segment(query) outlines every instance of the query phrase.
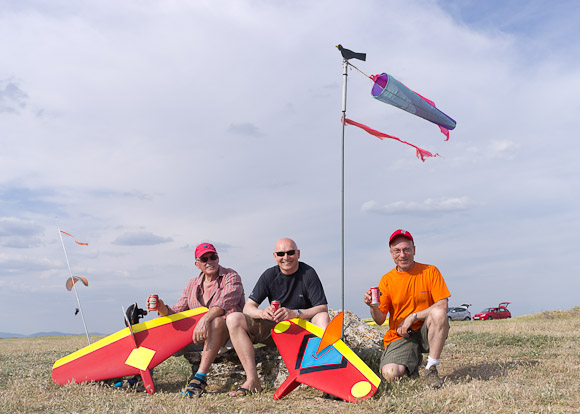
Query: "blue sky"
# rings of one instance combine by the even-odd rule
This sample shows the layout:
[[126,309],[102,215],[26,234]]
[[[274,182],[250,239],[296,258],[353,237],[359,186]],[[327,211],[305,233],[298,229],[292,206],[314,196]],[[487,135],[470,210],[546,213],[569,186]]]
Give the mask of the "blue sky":
[[439,266],[452,293],[450,304],[473,303],[473,312],[509,300],[514,316],[576,306],[580,269],[573,253],[579,242],[577,138],[580,82],[580,49],[575,27],[580,18],[580,6],[571,1],[299,1],[293,2],[237,1],[159,2],[92,0],[76,3],[54,1],[0,2],[0,147],[0,299],[5,309],[0,331],[27,334],[42,331],[84,332],[73,293],[65,290],[68,271],[58,233],[59,227],[90,246],[77,246],[70,237],[64,240],[73,273],[87,277],[90,286],[77,289],[89,330],[106,333],[123,328],[121,309],[154,293],[173,304],[195,271],[193,251],[198,242],[211,241],[219,248],[221,264],[239,271],[248,294],[262,271],[275,264],[271,254],[277,238],[292,237],[297,241],[304,261],[317,269],[333,309],[341,305],[341,125],[342,63],[336,44],[367,54],[367,62],[352,62],[367,74],[388,73],[432,100],[459,123],[446,143],[436,126],[371,98],[372,83],[357,71],[349,71],[347,117],[442,155],[420,162],[411,148],[391,140],[381,141],[356,128],[347,126],[345,148],[345,307],[366,318],[362,294],[394,266],[386,248],[389,234],[397,228],[407,228],[416,238],[417,261]]

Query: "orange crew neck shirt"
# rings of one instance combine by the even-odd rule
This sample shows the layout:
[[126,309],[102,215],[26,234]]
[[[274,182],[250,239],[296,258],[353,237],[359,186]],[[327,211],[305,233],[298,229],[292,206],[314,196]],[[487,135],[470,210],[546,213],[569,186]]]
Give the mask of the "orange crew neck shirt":
[[[384,348],[390,343],[403,337],[398,336],[396,330],[400,323],[409,315],[427,308],[440,300],[451,296],[442,275],[435,266],[415,262],[413,268],[408,272],[399,272],[395,268],[382,277],[379,284],[379,289],[381,293],[379,309],[389,315],[389,329],[384,337]],[[420,329],[424,321],[415,321],[411,327],[414,331]]]

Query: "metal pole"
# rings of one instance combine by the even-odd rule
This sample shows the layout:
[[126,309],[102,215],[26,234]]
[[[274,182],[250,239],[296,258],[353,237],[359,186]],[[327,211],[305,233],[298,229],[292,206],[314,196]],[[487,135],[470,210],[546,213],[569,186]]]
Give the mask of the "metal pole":
[[[343,83],[342,106],[342,157],[341,170],[342,174],[341,191],[341,279],[342,301],[342,311],[344,316],[345,306],[345,293],[344,270],[344,205],[345,195],[344,197],[345,179],[344,165],[345,153],[345,131],[347,86],[348,66],[348,62],[345,58],[343,61]],[[343,318],[341,334],[341,339],[344,339],[344,318]]]
[[68,257],[64,244],[61,231],[59,227],[58,231],[61,242],[65,256],[73,289],[75,294],[82,320],[86,335],[88,342],[89,346],[91,344],[83,313],[82,309],[78,295],[74,281]]

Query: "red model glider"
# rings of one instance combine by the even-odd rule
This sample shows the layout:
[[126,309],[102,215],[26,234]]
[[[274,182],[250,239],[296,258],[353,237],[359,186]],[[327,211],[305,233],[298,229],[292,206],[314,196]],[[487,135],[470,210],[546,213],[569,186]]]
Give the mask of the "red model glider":
[[80,383],[105,380],[115,378],[140,374],[147,392],[153,394],[155,390],[150,370],[192,342],[193,331],[198,321],[209,310],[203,306],[192,310],[170,315],[134,325],[102,339],[55,362],[52,372],[53,381],[62,385],[70,383]]
[[289,371],[289,376],[276,391],[274,395],[275,400],[281,399],[302,383],[313,387],[346,401],[355,402],[364,400],[374,395],[380,383],[380,379],[340,338],[340,332],[342,325],[341,319],[335,318],[324,332],[321,328],[301,319],[298,318],[279,322],[272,330],[272,336]]

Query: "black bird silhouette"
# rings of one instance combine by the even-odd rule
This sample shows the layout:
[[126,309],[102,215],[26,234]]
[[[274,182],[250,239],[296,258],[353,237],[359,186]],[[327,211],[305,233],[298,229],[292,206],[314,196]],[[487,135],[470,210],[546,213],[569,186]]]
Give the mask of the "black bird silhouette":
[[366,53],[360,53],[354,52],[351,50],[345,48],[340,44],[336,46],[339,50],[341,52],[342,56],[345,60],[348,60],[352,58],[364,61],[366,61]]

